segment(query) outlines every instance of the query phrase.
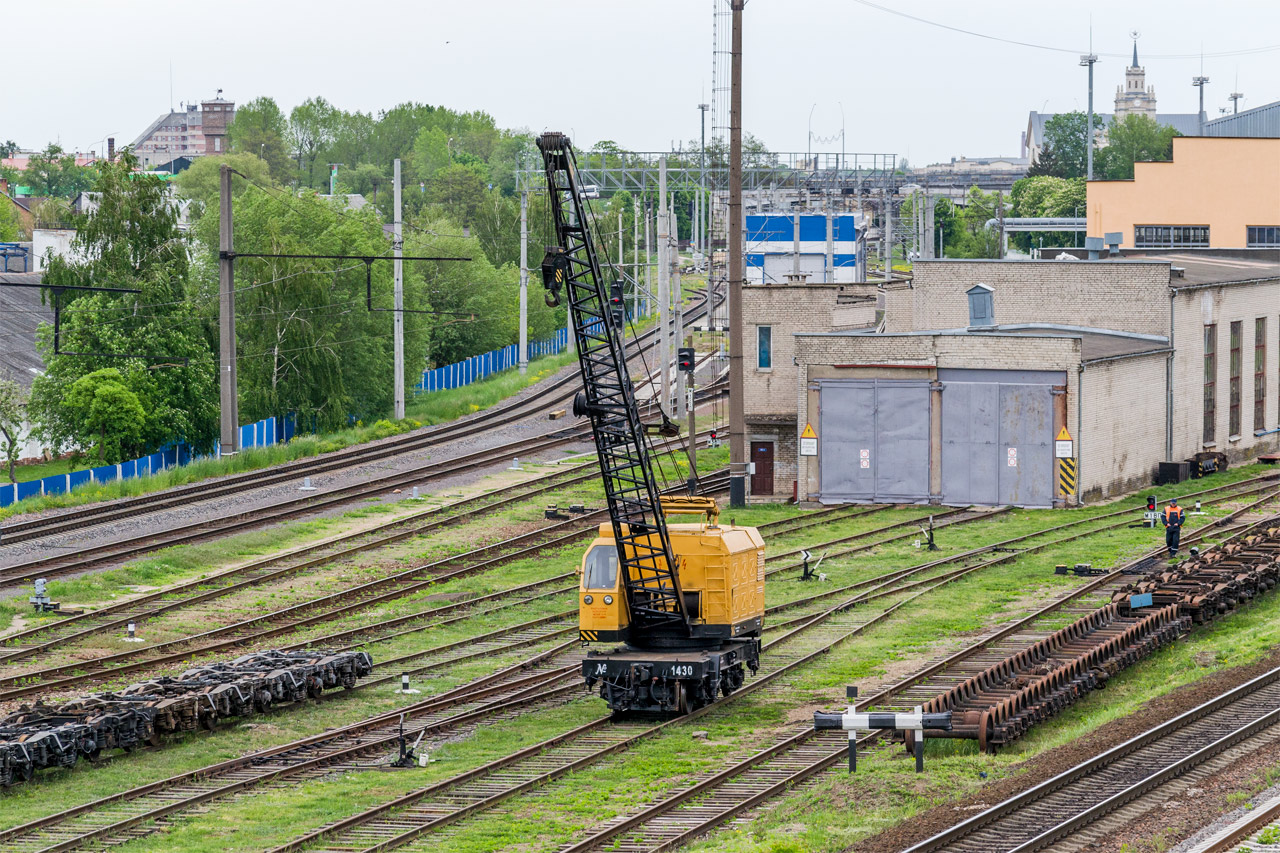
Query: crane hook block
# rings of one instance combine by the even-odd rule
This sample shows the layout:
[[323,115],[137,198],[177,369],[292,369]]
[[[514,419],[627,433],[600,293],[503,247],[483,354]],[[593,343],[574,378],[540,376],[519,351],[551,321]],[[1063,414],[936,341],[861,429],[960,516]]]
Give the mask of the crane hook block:
[[559,306],[561,291],[570,278],[570,262],[568,256],[560,246],[550,246],[547,250],[541,265],[541,270],[544,288],[548,291],[544,294],[544,301],[550,307]]
[[575,417],[582,417],[588,414],[589,410],[586,396],[584,392],[579,391],[575,395],[572,406],[572,411]]

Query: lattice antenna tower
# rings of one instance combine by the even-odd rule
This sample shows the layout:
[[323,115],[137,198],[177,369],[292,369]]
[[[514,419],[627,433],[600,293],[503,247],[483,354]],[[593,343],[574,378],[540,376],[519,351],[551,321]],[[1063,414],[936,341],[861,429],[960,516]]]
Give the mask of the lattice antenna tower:
[[712,139],[727,138],[729,118],[728,104],[730,92],[731,32],[732,14],[729,0],[712,0],[713,12],[713,53],[711,111]]

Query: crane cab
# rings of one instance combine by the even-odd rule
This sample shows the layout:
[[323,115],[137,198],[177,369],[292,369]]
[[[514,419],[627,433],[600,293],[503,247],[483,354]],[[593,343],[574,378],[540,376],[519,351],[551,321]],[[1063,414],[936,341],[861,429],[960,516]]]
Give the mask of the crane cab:
[[[760,635],[764,606],[764,544],[756,528],[715,526],[704,524],[672,524],[668,526],[673,551],[679,564],[678,574],[687,612],[692,624],[692,645],[709,645],[698,641]],[[619,573],[617,548],[610,524],[601,524],[599,534],[584,554],[580,575],[579,617],[581,638],[588,642],[625,641],[633,645],[644,645],[644,638],[631,636],[629,615]]]
[[[580,574],[579,604],[580,636],[585,643],[624,643],[610,650],[590,650],[582,666],[588,688],[599,682],[601,693],[615,711],[684,712],[713,701],[718,693],[727,694],[745,682],[745,669],[757,670],[764,609],[764,542],[755,527],[719,526],[711,514],[705,522],[667,525],[670,541],[678,566],[678,577],[690,626],[688,638],[675,641],[668,636],[657,643],[631,629],[623,580],[619,576],[617,548],[611,525],[602,524],[598,536],[585,551]],[[694,504],[700,513],[707,510],[705,500]],[[664,506],[668,513],[680,511]]]

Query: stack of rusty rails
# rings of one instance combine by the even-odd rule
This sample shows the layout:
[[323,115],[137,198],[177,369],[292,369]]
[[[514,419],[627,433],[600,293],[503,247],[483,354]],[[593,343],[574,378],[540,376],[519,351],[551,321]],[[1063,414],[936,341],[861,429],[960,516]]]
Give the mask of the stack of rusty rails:
[[267,651],[246,655],[229,662],[197,667],[179,675],[133,684],[120,691],[95,694],[54,706],[39,703],[23,707],[0,720],[0,788],[31,779],[36,771],[54,766],[73,767],[82,756],[94,759],[105,749],[132,749],[143,744],[157,745],[160,735],[214,728],[221,719],[265,712],[276,704],[300,702],[321,696],[326,689],[355,687],[357,680],[372,672],[373,660],[366,651]]
[[1155,571],[1116,592],[1112,600],[1126,614],[1132,606],[1176,604],[1195,624],[1203,624],[1223,615],[1274,588],[1280,580],[1280,526],[1271,528],[1207,550],[1174,566]]
[[1026,733],[1032,726],[1056,715],[1091,691],[1103,687],[1111,676],[1138,662],[1188,632],[1191,618],[1180,615],[1176,604],[1128,616],[1121,615],[1118,605],[1111,604],[1086,616],[1012,656],[970,676],[924,705],[924,712],[952,711],[951,731],[930,731],[928,736],[977,740],[981,749],[991,753]]
[[923,705],[925,712],[953,711],[952,730],[928,735],[977,740],[984,751],[993,752],[1025,733],[1032,725],[1053,716],[1090,691],[1102,687],[1111,676],[1189,632],[1194,624],[1206,622],[1274,587],[1280,577],[1280,528],[1266,522],[1173,568],[1156,568],[1143,580],[1123,585],[1111,594],[1112,602],[1007,658],[974,672],[958,671],[965,677]]

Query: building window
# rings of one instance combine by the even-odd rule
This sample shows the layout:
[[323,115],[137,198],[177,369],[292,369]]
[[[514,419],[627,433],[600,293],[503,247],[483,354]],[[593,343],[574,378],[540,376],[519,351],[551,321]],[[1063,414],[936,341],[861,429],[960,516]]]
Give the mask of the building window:
[[968,299],[970,317],[969,326],[974,327],[994,325],[993,289],[985,284],[980,283],[966,291]]
[[215,151],[220,152],[221,150],[221,137],[215,137]]
[[1209,247],[1209,226],[1135,225],[1135,237],[1134,244],[1136,248],[1172,248]]
[[1239,437],[1241,430],[1241,410],[1242,340],[1242,321],[1231,322],[1229,329],[1230,341],[1229,362],[1230,370],[1229,393],[1229,437]]
[[1254,414],[1253,427],[1255,431],[1261,431],[1265,429],[1266,388],[1266,329],[1267,323],[1265,317],[1260,317],[1255,319],[1254,395]]
[[1280,226],[1247,226],[1247,247],[1280,247]]
[[772,330],[771,326],[757,326],[757,369],[772,369],[772,359],[771,336]]
[[1203,443],[1212,444],[1215,440],[1216,408],[1216,325],[1212,324],[1204,327],[1204,398]]

